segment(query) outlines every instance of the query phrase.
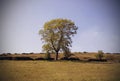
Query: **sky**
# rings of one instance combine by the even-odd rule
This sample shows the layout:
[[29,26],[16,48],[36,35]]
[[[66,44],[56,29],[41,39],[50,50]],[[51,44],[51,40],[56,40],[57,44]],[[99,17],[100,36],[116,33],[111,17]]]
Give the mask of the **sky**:
[[60,18],[64,18],[72,20],[78,28],[77,33],[72,39],[73,40],[72,47],[70,48],[72,52],[81,52],[85,51],[90,52],[97,52],[98,50],[102,50],[105,52],[119,52],[120,54],[120,31],[119,33],[120,25],[120,1],[118,0],[0,0],[0,53],[27,53],[32,52],[37,53],[42,52],[42,48],[43,42],[41,41],[41,37],[38,33],[39,30],[43,28],[44,23],[51,20],[52,19]]

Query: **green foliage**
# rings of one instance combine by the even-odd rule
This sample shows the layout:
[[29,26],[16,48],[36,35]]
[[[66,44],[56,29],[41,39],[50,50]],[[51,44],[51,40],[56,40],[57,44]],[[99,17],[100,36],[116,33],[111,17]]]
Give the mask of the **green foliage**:
[[71,52],[70,52],[69,48],[62,47],[64,48],[61,49],[63,49],[63,53],[65,57],[66,58],[67,58],[71,56]]
[[47,52],[45,53],[49,52],[52,52],[52,46],[51,48],[50,44],[45,44],[41,47],[43,48],[43,52]]
[[50,45],[51,44],[44,44],[42,47],[44,52],[46,52],[45,55],[45,59],[48,60],[51,58],[50,52],[51,53],[52,53],[52,49]]
[[104,57],[104,52],[101,50],[100,49],[96,55],[96,58],[100,60]]
[[66,52],[66,49],[63,48],[65,48],[69,49],[69,48],[71,45],[72,41],[71,36],[74,36],[72,35],[76,34],[76,30],[78,29],[72,21],[67,19],[54,19],[50,21],[49,21],[44,24],[44,29],[40,30],[39,33],[42,37],[41,39],[44,41],[45,45],[45,47],[43,44],[43,49],[47,51],[49,50],[50,51],[54,51],[56,54],[56,61],[58,58],[58,54],[61,49],[63,52]]
[[51,56],[49,52],[48,52],[46,53],[45,54],[45,59],[48,60],[52,57]]

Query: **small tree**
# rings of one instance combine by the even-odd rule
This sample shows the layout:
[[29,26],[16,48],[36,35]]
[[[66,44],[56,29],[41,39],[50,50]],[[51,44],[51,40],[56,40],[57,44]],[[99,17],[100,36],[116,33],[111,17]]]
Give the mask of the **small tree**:
[[51,54],[50,56],[49,50],[45,55],[45,59],[48,60],[52,59],[51,58]]
[[51,56],[50,54],[52,49],[49,44],[44,44],[42,47],[44,52],[46,52],[45,55],[45,59],[48,60],[52,57]]
[[63,53],[66,59],[69,59],[67,58],[71,56],[71,54],[70,49],[66,47],[62,47]]
[[100,49],[96,55],[96,58],[100,60],[102,60],[102,59],[104,56],[104,52],[101,50]]

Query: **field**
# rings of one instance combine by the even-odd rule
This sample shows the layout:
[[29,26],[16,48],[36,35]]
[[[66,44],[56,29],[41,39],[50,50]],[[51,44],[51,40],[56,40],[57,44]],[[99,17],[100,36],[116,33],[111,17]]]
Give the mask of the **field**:
[[102,62],[81,62],[63,61],[24,61],[6,60],[0,60],[0,81],[120,81],[120,63],[116,63]]
[[[120,54],[104,54],[103,60],[104,59],[108,60],[104,62],[100,61],[94,61],[96,60],[90,61],[90,59],[96,59],[95,55],[98,53],[73,53],[73,55],[69,58],[74,58],[74,59],[78,58],[79,59],[78,61],[66,60],[60,60],[65,56],[63,54],[59,54],[59,60],[57,61],[52,60],[50,61],[44,60],[45,54],[33,53],[14,54],[6,53],[8,54],[1,54],[0,59],[0,81],[120,81],[120,69],[119,71],[120,65]],[[51,58],[55,58],[55,54],[51,54]],[[42,58],[43,59],[35,60],[38,58]],[[18,58],[19,57],[21,58]],[[30,58],[27,58],[28,57]]]

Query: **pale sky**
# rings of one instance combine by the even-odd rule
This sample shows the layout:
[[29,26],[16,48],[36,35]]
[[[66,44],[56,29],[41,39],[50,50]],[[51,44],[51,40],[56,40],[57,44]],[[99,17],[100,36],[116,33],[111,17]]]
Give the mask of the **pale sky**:
[[81,52],[85,51],[90,52],[97,52],[98,50],[102,50],[105,52],[120,52],[120,31],[119,33],[120,25],[120,1],[118,0],[0,0],[0,53],[14,53],[33,52],[35,53],[42,52],[42,47],[43,43],[40,38],[41,38],[38,32],[41,28],[43,28],[44,23],[52,19],[59,18],[66,18],[71,20],[75,22],[76,26],[79,28],[76,35],[73,38],[72,37],[73,41],[71,49],[72,52]]

